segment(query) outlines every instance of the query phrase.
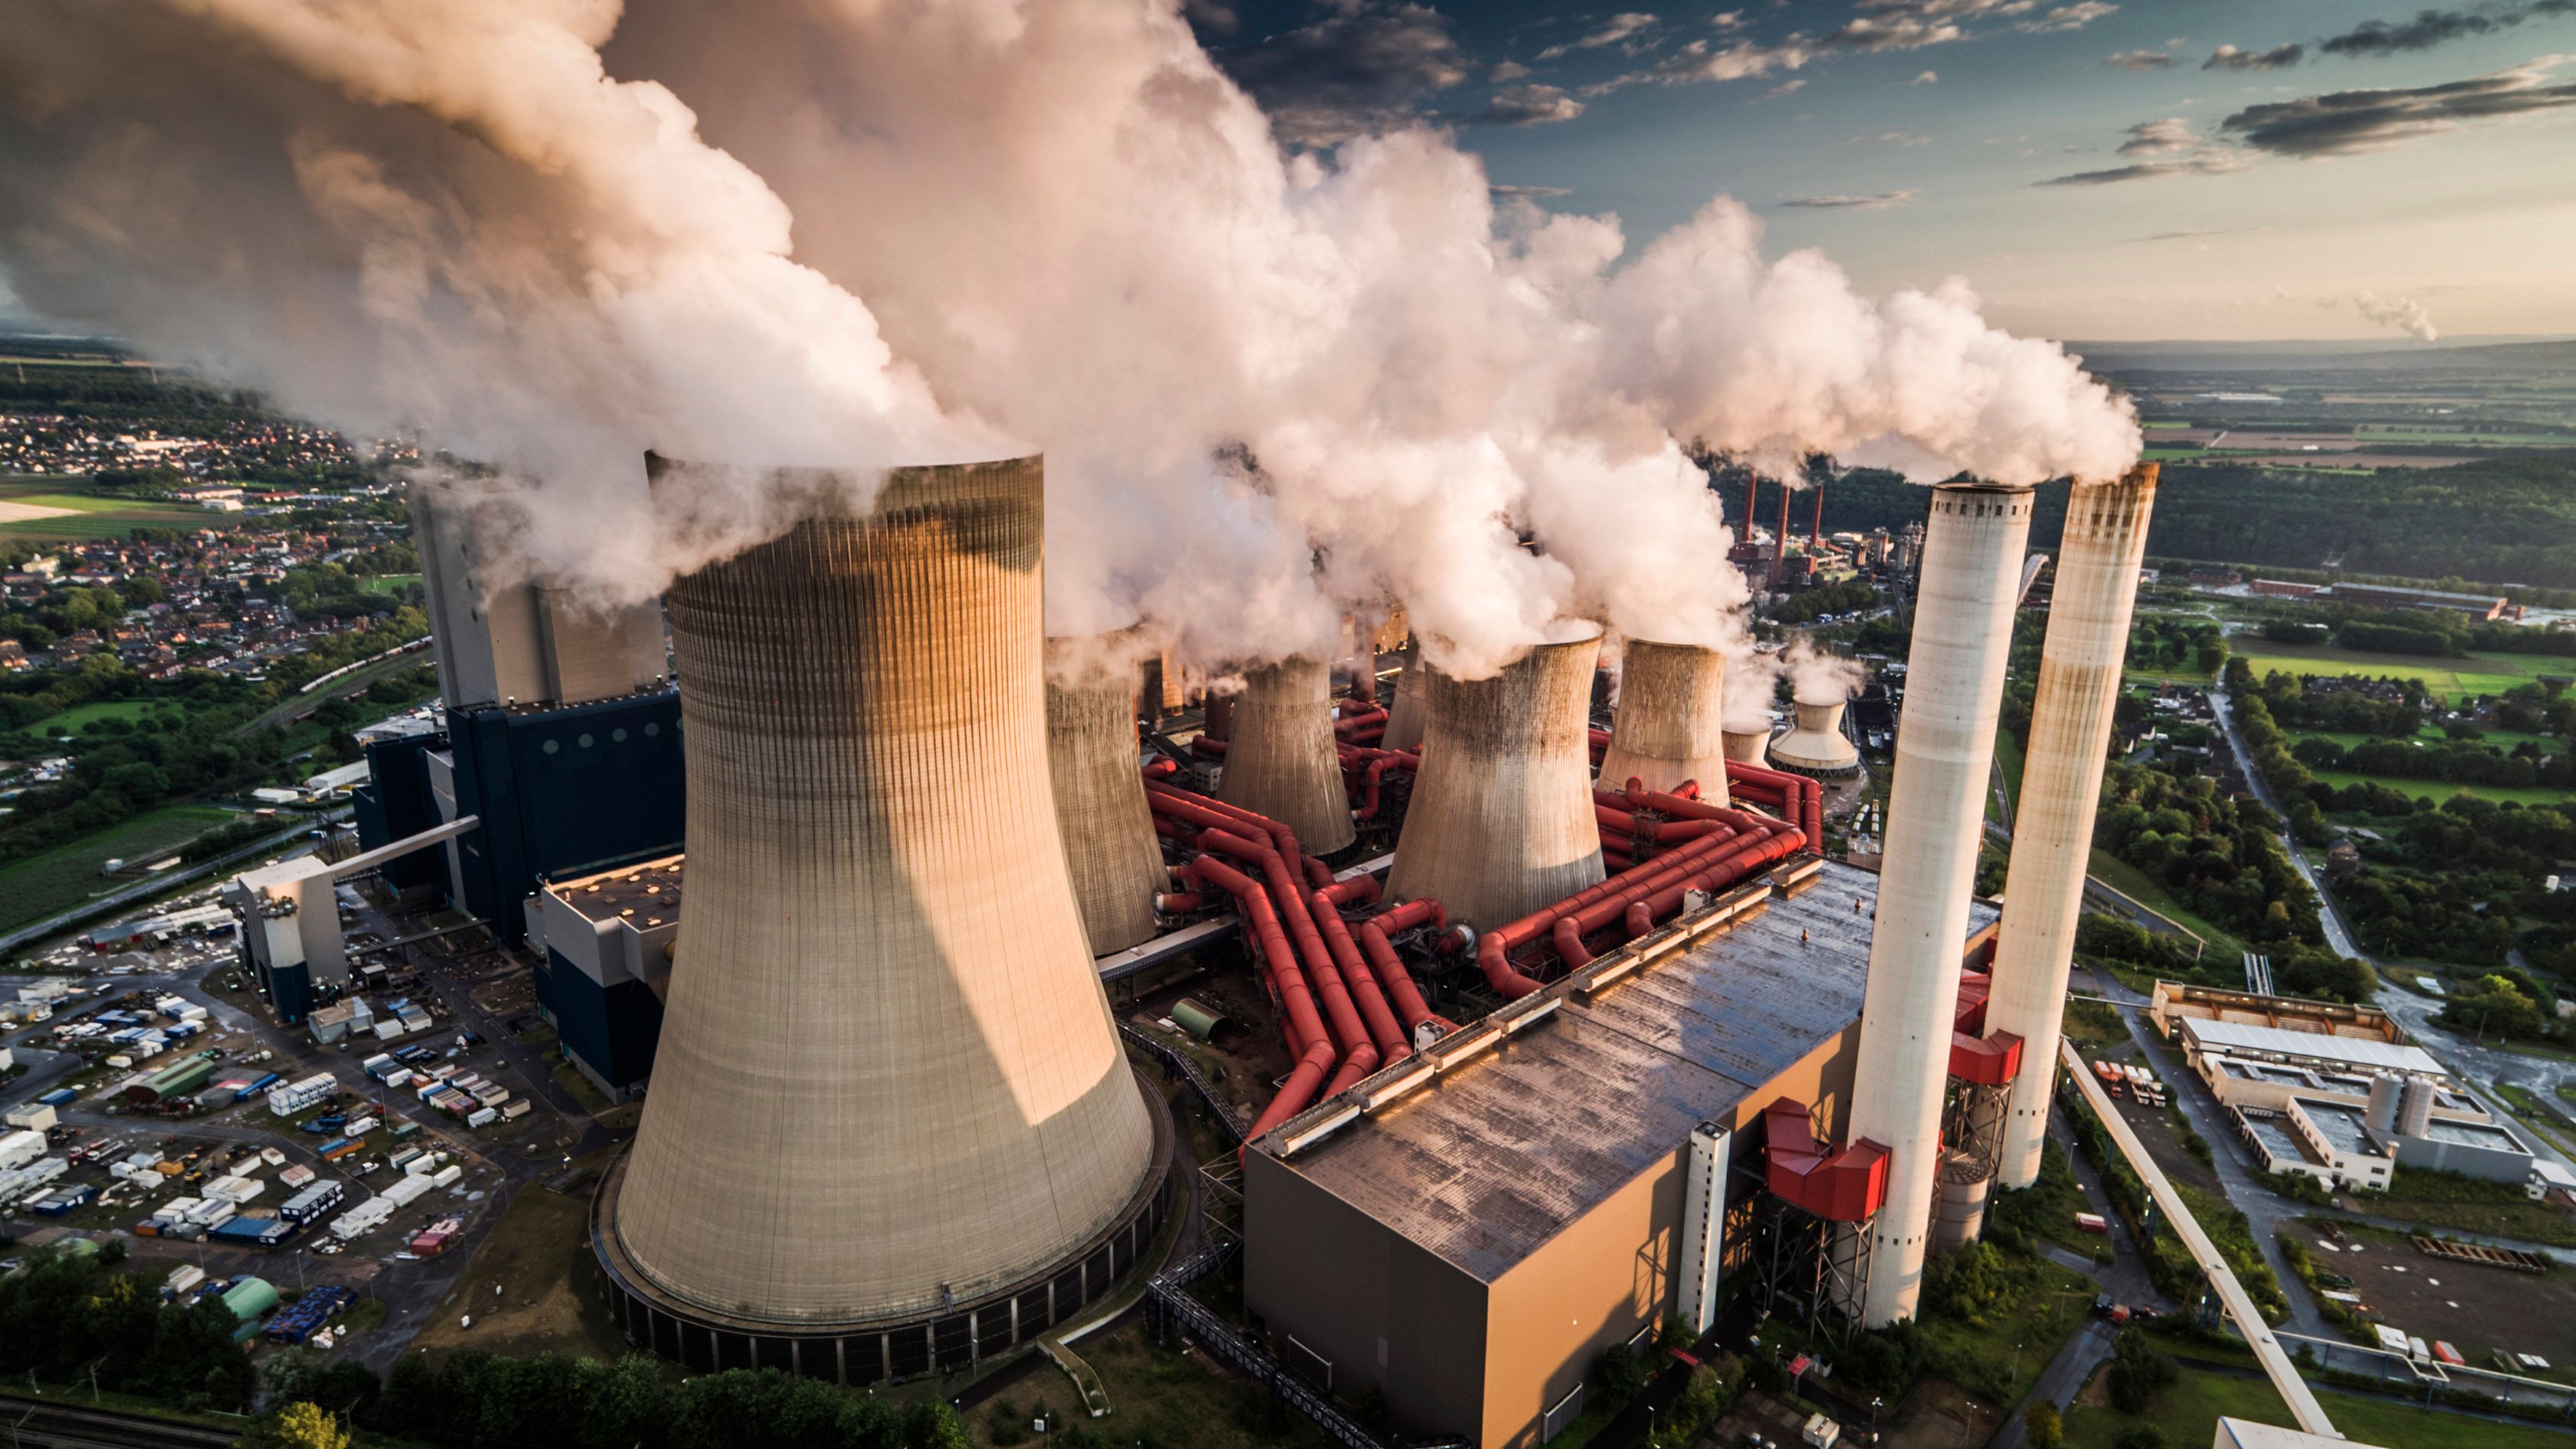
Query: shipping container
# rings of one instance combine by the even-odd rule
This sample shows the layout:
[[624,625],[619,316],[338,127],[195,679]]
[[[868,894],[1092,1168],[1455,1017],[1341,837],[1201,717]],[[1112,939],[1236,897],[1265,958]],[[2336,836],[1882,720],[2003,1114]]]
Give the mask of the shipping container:
[[465,1124],[470,1128],[479,1128],[498,1120],[498,1113],[494,1108],[484,1107],[471,1112],[465,1119]]
[[2446,1366],[2465,1367],[2465,1360],[2452,1344],[2446,1341],[2435,1341],[2432,1346],[2434,1357]]

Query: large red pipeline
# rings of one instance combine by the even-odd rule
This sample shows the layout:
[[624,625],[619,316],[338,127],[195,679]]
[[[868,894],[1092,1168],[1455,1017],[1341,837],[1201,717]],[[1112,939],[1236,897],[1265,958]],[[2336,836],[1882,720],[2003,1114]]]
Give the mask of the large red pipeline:
[[[1511,966],[1509,953],[1543,934],[1550,934],[1570,970],[1592,959],[1581,937],[1627,915],[1628,906],[1665,895],[1668,887],[1713,891],[1732,884],[1761,867],[1804,848],[1808,838],[1793,825],[1653,792],[1612,796],[1639,809],[1649,807],[1694,821],[1713,820],[1729,828],[1696,836],[1669,851],[1484,936],[1478,946],[1478,964],[1491,987],[1513,1000],[1538,990],[1542,983]],[[1673,890],[1667,910],[1677,908],[1682,892]]]
[[1391,946],[1391,936],[1413,927],[1429,923],[1436,931],[1447,928],[1446,911],[1437,900],[1426,898],[1406,902],[1359,924],[1358,942],[1398,1017],[1409,1032],[1428,1021],[1446,1028],[1449,1024],[1432,1014],[1411,977]]
[[[1397,768],[1419,773],[1420,753],[1378,749],[1354,743],[1346,743],[1341,746],[1341,755],[1346,777],[1355,772],[1358,776],[1353,818],[1360,820],[1372,819],[1380,808],[1382,777],[1389,768]],[[1351,782],[1346,779],[1346,789],[1351,788]]]

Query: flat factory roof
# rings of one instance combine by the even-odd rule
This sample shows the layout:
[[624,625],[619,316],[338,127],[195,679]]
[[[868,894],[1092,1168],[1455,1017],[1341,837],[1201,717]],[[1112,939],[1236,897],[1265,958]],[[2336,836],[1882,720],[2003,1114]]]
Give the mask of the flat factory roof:
[[[1853,1025],[1860,1013],[1878,876],[1829,860],[1813,887],[1715,933],[1586,1001],[1569,996],[1553,1016],[1390,1107],[1284,1159],[1285,1166],[1483,1282],[1493,1281],[1654,1162],[1677,1151],[1700,1121],[1726,1118],[1794,1064]],[[1996,910],[1981,903],[1972,908],[1970,934],[1994,920]]]
[[2424,1136],[2431,1140],[2527,1155],[2531,1152],[2513,1134],[2499,1126],[2487,1124],[2435,1120],[2428,1122]]
[[2305,1139],[2290,1129],[2284,1120],[2276,1117],[2247,1117],[2244,1122],[2247,1128],[2275,1158],[2321,1165],[2320,1157]]
[[642,928],[676,918],[680,905],[685,856],[673,857],[547,885],[546,890],[593,922],[624,916]]
[[2322,1135],[2340,1152],[2367,1155],[2379,1155],[2366,1129],[2363,1115],[2359,1110],[2341,1104],[2303,1097],[2293,1099]]
[[2185,1017],[2179,1020],[2182,1030],[2201,1046],[2227,1051],[2269,1055],[2433,1076],[2448,1076],[2447,1070],[2420,1047],[2376,1040],[2336,1036],[2232,1022]]

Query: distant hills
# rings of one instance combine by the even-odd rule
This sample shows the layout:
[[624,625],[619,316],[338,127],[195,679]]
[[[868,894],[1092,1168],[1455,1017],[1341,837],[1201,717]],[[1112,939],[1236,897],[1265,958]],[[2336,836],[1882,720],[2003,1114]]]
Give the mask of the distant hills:
[[2217,341],[2067,342],[2095,372],[2322,372],[2514,373],[2576,371],[2576,338],[2463,337],[2432,344],[2393,347],[2381,340],[2231,342]]

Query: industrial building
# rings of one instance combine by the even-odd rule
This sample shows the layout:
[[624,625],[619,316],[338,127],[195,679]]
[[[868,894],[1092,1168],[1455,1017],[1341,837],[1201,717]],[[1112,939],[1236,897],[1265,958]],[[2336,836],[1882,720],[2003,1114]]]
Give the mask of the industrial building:
[[[1581,1412],[1585,1373],[1602,1349],[1710,1302],[1716,1277],[1756,1269],[1755,1223],[1779,1212],[1766,1198],[1764,1111],[1784,1100],[1838,1141],[1849,1124],[1876,875],[1811,858],[1611,955],[1428,1050],[1416,1071],[1363,1082],[1351,1105],[1320,1108],[1254,1145],[1243,1170],[1245,1305],[1309,1376],[1341,1392],[1380,1387],[1398,1424],[1413,1432],[1460,1432],[1484,1447],[1536,1444]],[[1967,922],[1971,936],[1992,925],[1994,910],[1980,905]],[[1948,953],[1955,979],[1967,937]]]
[[[1140,1266],[1171,1209],[1175,1124],[1134,1073],[1102,981],[1169,960],[1239,984],[1250,1077],[1271,1089],[1239,1119],[1243,1297],[1260,1350],[1336,1393],[1377,1385],[1400,1425],[1493,1447],[1532,1444],[1578,1412],[1594,1355],[1671,1315],[1707,1327],[1722,1283],[1843,1326],[1885,1326],[1913,1315],[1927,1255],[1974,1239],[1991,1189],[2014,1182],[2024,1093],[2045,1095],[2074,917],[2038,857],[2088,833],[2108,712],[2093,687],[2101,636],[2125,630],[2154,472],[2078,489],[2034,714],[2034,756],[2067,761],[2026,781],[2010,908],[1973,899],[1974,866],[2035,490],[1971,482],[1928,489],[1926,525],[1871,545],[1921,568],[1882,873],[1823,860],[1822,780],[1858,768],[1838,699],[1800,699],[1791,730],[1727,729],[1724,658],[1700,647],[1630,639],[1616,710],[1598,690],[1599,630],[1567,630],[1481,679],[1455,679],[1414,648],[1381,706],[1371,655],[1232,660],[1242,692],[1212,697],[1194,737],[1140,731],[1172,694],[1175,665],[1125,641],[1045,639],[1041,605],[1042,466],[1037,459],[892,470],[871,513],[828,512],[674,583],[666,596],[678,685],[665,682],[659,606],[598,613],[539,586],[496,589],[470,496],[420,500],[447,728],[370,745],[360,861],[250,886],[247,913],[334,979],[337,912],[310,904],[359,869],[467,912],[533,959],[537,997],[574,1065],[611,1097],[647,1095],[635,1144],[604,1176],[590,1234],[610,1305],[632,1340],[697,1370],[771,1365],[857,1385],[975,1366],[1077,1316]],[[655,489],[688,488],[701,467],[651,460]],[[1785,496],[1771,578],[1790,581]]]

